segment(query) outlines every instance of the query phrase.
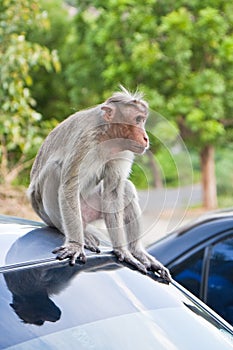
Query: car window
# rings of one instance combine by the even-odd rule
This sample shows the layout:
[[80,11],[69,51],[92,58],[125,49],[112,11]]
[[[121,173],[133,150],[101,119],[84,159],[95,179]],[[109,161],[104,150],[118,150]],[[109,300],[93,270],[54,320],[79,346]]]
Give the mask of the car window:
[[172,277],[178,282],[198,297],[200,297],[200,289],[202,277],[202,272],[203,260],[204,250],[201,250],[194,254],[190,257],[186,259],[171,269]]
[[224,240],[216,244],[212,247],[209,264],[209,275],[208,282],[207,299],[207,303],[210,307],[214,307],[217,312],[230,323],[233,324],[233,237],[229,237]]

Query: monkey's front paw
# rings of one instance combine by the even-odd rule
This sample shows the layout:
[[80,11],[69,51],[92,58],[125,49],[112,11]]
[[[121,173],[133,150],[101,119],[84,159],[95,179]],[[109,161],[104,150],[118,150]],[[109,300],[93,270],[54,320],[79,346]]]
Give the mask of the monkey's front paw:
[[168,270],[163,264],[162,264],[157,260],[155,258],[155,262],[152,262],[151,265],[151,270],[157,272],[161,277],[162,278],[167,281],[170,282],[171,282],[172,278],[170,274],[169,268]]
[[146,252],[142,251],[137,251],[139,252],[134,252],[133,255],[148,269],[146,270],[151,270],[158,273],[160,276],[160,277],[169,282],[171,282],[172,278],[169,271],[165,266],[152,256]]
[[70,259],[70,265],[74,265],[77,258],[78,259],[85,264],[86,260],[86,257],[83,248],[79,243],[75,242],[69,242],[69,243],[63,246],[57,248],[52,251],[52,253],[57,254],[57,259],[62,260],[68,258]]
[[134,266],[135,267],[140,271],[145,274],[147,273],[147,270],[145,266],[137,259],[130,253],[130,251],[123,249],[114,249],[114,252],[117,257],[118,257],[119,261],[124,261]]

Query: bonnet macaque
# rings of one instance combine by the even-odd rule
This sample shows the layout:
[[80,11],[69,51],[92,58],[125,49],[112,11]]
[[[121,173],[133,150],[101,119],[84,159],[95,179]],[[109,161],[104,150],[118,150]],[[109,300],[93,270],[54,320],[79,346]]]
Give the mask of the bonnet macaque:
[[28,192],[31,203],[35,211],[47,225],[58,228],[65,236],[65,244],[53,251],[59,259],[70,258],[70,263],[74,264],[77,258],[85,262],[84,246],[92,251],[99,252],[98,239],[90,230],[88,224],[98,219],[104,219],[112,244],[114,253],[120,260],[131,264],[144,273],[149,269],[157,272],[167,280],[171,279],[169,272],[164,266],[145,251],[139,241],[142,234],[141,223],[141,213],[134,185],[128,179],[135,154],[142,154],[149,148],[149,140],[145,130],[145,124],[148,114],[148,105],[142,98],[140,93],[131,93],[121,86],[121,91],[115,93],[103,103],[92,108],[75,113],[62,122],[48,135],[38,153],[31,171],[31,182]]

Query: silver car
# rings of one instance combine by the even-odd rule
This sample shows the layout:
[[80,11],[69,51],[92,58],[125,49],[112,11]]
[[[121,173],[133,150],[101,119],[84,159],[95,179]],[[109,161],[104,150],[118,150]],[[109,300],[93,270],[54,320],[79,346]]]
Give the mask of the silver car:
[[86,264],[76,263],[74,267],[69,265],[69,261],[57,261],[51,251],[62,244],[63,236],[56,230],[35,222],[7,217],[0,217],[0,242],[1,246],[0,261],[1,282],[0,295],[0,349],[20,350],[33,349],[100,349],[155,349],[188,350],[207,349],[216,350],[233,349],[233,332],[232,327],[176,282],[168,284],[153,273],[142,274],[126,264],[118,262],[108,247],[102,247],[100,255],[89,251]]

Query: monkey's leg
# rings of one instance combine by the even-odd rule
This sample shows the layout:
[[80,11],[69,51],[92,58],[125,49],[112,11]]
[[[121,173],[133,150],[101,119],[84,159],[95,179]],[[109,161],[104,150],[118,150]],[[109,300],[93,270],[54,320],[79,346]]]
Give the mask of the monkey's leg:
[[141,221],[141,210],[138,201],[136,190],[134,186],[131,182],[127,180],[125,185],[124,200],[125,205],[124,212],[124,222],[128,245],[129,250],[135,258],[143,264],[147,270],[155,271],[159,273],[161,277],[169,281],[172,280],[168,269],[165,267],[157,260],[149,254],[146,251],[142,246],[140,239],[142,234]]
[[58,163],[55,162],[48,165],[47,166],[44,171],[41,172],[37,180],[36,188],[40,196],[40,210],[39,215],[45,223],[50,226],[55,227],[64,234],[62,223],[61,215],[58,202],[58,194],[60,183],[60,167]]
[[97,237],[101,235],[100,231],[92,225],[88,224],[101,218],[102,218],[101,207],[101,183],[93,189],[92,193],[87,196],[81,195],[81,210],[84,229],[84,236],[85,248],[98,253],[100,252],[99,246],[100,242]]
[[99,239],[96,237],[100,234],[101,234],[98,229],[91,225],[89,225],[85,228],[84,233],[84,243],[85,241],[84,247],[89,250],[98,253],[100,253],[99,245],[100,243]]
[[116,184],[116,188],[112,186],[112,182],[114,179],[114,175],[108,177],[106,176],[104,180],[105,182],[105,187],[103,193],[103,199],[102,206],[103,216],[112,244],[114,253],[120,261],[124,261],[134,266],[139,270],[144,273],[148,272],[147,271],[144,265],[138,259],[134,257],[128,249],[124,230],[123,219],[124,197],[123,199],[124,183],[120,181]]
[[[99,241],[96,235],[99,236],[99,231],[89,224],[91,222],[97,220],[101,217],[101,199],[100,195],[101,191],[101,186],[99,185],[94,188],[92,192],[88,196],[80,195],[80,202],[81,210],[82,222],[84,233],[84,247],[94,252],[98,253],[100,252],[99,245]],[[54,251],[59,253],[59,258],[68,257],[66,256],[72,255],[76,248],[76,241],[72,242],[67,242],[69,243],[57,249]],[[72,262],[74,259],[72,257]],[[70,246],[73,245],[74,247]],[[80,258],[82,261],[81,257]]]
[[68,258],[70,259],[70,265],[74,265],[77,258],[84,263],[86,262],[86,257],[84,251],[84,243],[83,224],[81,214],[80,194],[76,192],[77,184],[74,188],[70,188],[62,183],[59,189],[59,206],[61,214],[62,221],[62,225],[65,236],[65,244],[62,246],[55,249],[53,253],[57,254],[57,258],[61,260]]

